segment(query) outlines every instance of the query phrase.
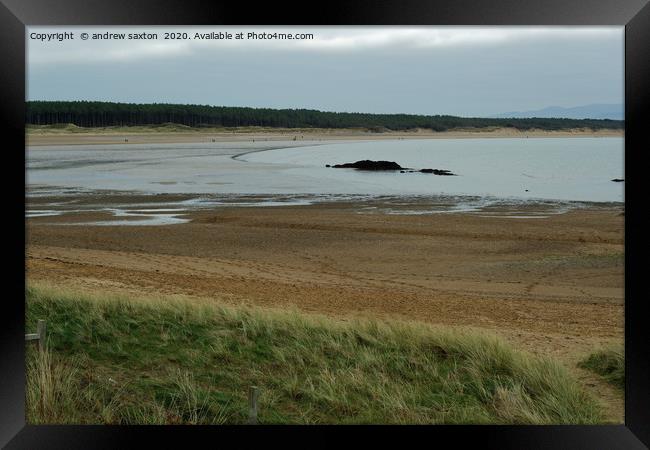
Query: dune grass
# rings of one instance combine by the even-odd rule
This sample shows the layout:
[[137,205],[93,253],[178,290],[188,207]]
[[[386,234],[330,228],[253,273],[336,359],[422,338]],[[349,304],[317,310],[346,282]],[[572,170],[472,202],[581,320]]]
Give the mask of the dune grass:
[[369,132],[368,128],[345,128],[341,129],[323,128],[289,128],[262,126],[244,126],[238,127],[204,126],[192,127],[175,123],[168,123],[144,125],[94,127],[83,127],[70,123],[58,123],[56,124],[42,125],[26,124],[26,134],[31,135],[92,134],[134,134],[179,133],[221,134],[226,133],[250,134],[257,133],[282,133],[294,135],[308,133],[339,133],[343,131],[354,132]]
[[328,423],[511,424],[594,424],[603,420],[598,406],[560,364],[513,350],[496,337],[431,327],[425,324],[352,320],[347,322],[297,312],[221,306],[214,302],[176,298],[132,298],[80,295],[51,287],[29,285],[27,297],[27,328],[33,329],[40,318],[48,320],[48,352],[28,351],[28,423],[202,424],[235,424],[247,421],[247,390],[251,385],[260,386],[259,423]]
[[624,352],[622,348],[608,348],[606,349],[600,349],[592,353],[578,364],[579,367],[589,370],[603,377],[609,383],[621,389],[625,388],[625,375]]
[[[148,133],[185,132],[195,132],[204,130],[201,128],[195,128],[180,124],[171,123],[167,123],[151,125],[127,126],[88,127],[83,127],[70,123],[56,123],[58,124],[40,125],[26,124],[26,132],[31,135],[38,134],[73,134],[96,133]],[[206,128],[205,130],[224,130],[222,128]]]

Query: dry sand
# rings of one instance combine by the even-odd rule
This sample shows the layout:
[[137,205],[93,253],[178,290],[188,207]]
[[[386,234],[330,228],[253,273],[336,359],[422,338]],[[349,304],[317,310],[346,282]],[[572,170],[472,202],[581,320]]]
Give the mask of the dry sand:
[[155,127],[149,131],[138,126],[132,129],[126,128],[96,130],[90,129],[74,132],[53,129],[41,130],[29,130],[26,134],[26,144],[30,146],[51,145],[106,144],[185,143],[210,142],[215,141],[221,142],[262,141],[313,140],[376,140],[405,138],[412,139],[477,138],[512,138],[535,137],[623,137],[624,130],[605,130],[576,129],[557,131],[534,130],[522,131],[511,128],[497,128],[479,131],[470,129],[439,132],[421,129],[401,132],[392,132],[376,133],[363,130],[337,129],[295,129],[275,130],[248,128],[244,131],[225,131],[221,129],[204,129],[200,131],[192,130],[173,132],[156,131]]
[[227,208],[195,212],[190,223],[170,226],[136,227],[114,226],[100,227],[57,225],[52,223],[73,220],[66,216],[28,219],[27,279],[48,281],[90,291],[102,290],[136,294],[180,294],[269,307],[291,307],[340,317],[365,316],[423,321],[435,324],[476,327],[500,334],[518,347],[535,353],[555,356],[580,376],[586,386],[607,403],[611,421],[623,422],[623,394],[593,375],[575,367],[578,360],[599,346],[623,343],[624,242],[621,206],[586,208],[532,220],[462,214],[405,215],[361,214],[357,204],[335,203],[308,206]]

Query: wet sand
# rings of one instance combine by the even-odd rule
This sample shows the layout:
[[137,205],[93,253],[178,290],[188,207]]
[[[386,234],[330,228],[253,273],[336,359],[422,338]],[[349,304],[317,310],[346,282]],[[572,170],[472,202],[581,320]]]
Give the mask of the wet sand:
[[[526,220],[525,216],[537,214],[541,206],[523,205],[515,213],[525,218],[513,219],[513,211],[494,208],[487,213],[396,215],[383,213],[388,205],[347,202],[299,206],[259,207],[219,207],[187,212],[188,223],[165,226],[75,226],[74,222],[110,219],[110,213],[92,212],[28,219],[27,279],[42,280],[90,291],[110,291],[134,294],[179,294],[268,307],[292,307],[344,318],[363,316],[422,321],[441,325],[474,327],[498,333],[521,349],[557,357],[579,376],[590,389],[608,404],[611,420],[622,422],[623,395],[596,377],[575,367],[576,362],[599,346],[623,343],[624,245],[622,205],[595,205]],[[399,207],[418,208],[417,200]]]

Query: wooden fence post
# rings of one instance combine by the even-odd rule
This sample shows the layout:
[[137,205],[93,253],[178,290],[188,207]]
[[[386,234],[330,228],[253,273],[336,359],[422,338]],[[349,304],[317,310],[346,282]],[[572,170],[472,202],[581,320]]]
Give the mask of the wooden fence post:
[[25,341],[32,341],[36,340],[37,341],[39,351],[45,350],[46,346],[46,340],[47,336],[46,331],[46,321],[39,318],[37,325],[37,333],[29,333],[25,334]]
[[37,333],[39,337],[38,340],[38,347],[39,351],[44,351],[46,347],[46,324],[45,320],[39,319],[37,325]]
[[249,415],[248,424],[254,425],[257,424],[257,420],[258,408],[257,402],[259,393],[259,389],[255,386],[250,386],[248,395],[249,401]]

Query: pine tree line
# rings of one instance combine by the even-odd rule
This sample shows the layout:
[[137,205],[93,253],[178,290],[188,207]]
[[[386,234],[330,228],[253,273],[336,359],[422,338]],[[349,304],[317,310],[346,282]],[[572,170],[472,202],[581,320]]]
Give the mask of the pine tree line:
[[378,131],[385,130],[404,130],[418,128],[444,131],[456,128],[508,127],[520,130],[538,129],[545,130],[556,130],[572,128],[609,129],[624,129],[624,121],[605,119],[531,118],[468,118],[444,115],[382,114],[332,112],[304,109],[281,109],[170,104],[159,103],[142,104],[84,101],[27,101],[26,124],[43,125],[68,123],[83,127],[130,126],[172,123],[195,127],[239,127],[250,126],[296,128],[365,128]]

